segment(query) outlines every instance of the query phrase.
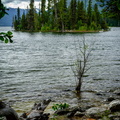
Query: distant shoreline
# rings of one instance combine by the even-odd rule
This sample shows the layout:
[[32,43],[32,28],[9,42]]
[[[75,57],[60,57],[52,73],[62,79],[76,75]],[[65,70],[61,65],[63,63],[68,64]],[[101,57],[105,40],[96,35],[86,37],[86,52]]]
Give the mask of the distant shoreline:
[[[67,30],[63,31],[59,30],[49,30],[41,31],[37,31],[23,30],[16,30],[11,26],[0,26],[0,27],[4,28],[2,27],[8,27],[12,28],[13,31],[17,31],[26,32],[44,32],[42,33],[46,32],[50,32],[61,33],[93,33],[104,32],[106,31],[105,30]],[[109,29],[107,30],[106,30],[107,31],[111,30]]]

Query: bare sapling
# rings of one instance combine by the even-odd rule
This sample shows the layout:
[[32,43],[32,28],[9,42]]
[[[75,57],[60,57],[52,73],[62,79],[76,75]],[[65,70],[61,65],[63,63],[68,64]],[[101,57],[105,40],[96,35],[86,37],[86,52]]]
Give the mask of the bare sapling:
[[78,42],[79,42],[78,46],[79,44],[78,49],[76,46],[76,57],[77,59],[75,64],[72,68],[72,70],[76,79],[77,79],[76,82],[76,88],[75,89],[77,93],[80,93],[81,91],[82,81],[85,73],[91,68],[88,64],[89,58],[92,51],[92,48],[89,48],[89,47],[86,42],[85,39],[85,38],[84,36],[81,44],[79,40]]

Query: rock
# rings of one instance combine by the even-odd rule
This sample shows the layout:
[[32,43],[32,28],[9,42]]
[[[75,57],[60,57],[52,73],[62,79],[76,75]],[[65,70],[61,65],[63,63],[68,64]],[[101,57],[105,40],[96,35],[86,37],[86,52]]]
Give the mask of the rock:
[[33,110],[39,110],[44,111],[45,109],[51,101],[51,99],[47,99],[45,100],[44,100],[40,103],[35,103],[32,109]]
[[45,99],[44,101],[43,99],[43,104],[46,105],[48,105],[51,101],[51,99]]
[[27,114],[25,113],[24,113],[19,117],[26,118],[27,118]]
[[69,114],[68,112],[66,116],[69,117],[67,118],[73,117],[75,113],[71,112],[69,112]]
[[109,105],[109,110],[111,110],[111,112],[115,112],[120,111],[120,100],[116,100],[112,101]]
[[68,109],[62,109],[64,110],[59,110],[55,112],[55,114],[60,115],[64,115],[70,112],[69,111]]
[[26,117],[28,118],[32,119],[30,118],[36,118],[41,116],[39,115],[43,114],[38,111],[38,110],[34,110]]
[[93,107],[87,110],[86,111],[85,115],[92,118],[98,118],[102,116],[105,112],[107,109],[103,107]]
[[28,115],[26,120],[48,120],[50,114],[49,113],[43,114],[43,112],[36,110],[32,110],[34,111],[30,111],[32,112]]
[[75,116],[82,117],[86,114],[85,113],[77,111],[74,115]]
[[6,120],[19,120],[18,116],[14,109],[13,109],[5,104],[4,102],[0,101],[0,117],[6,117]]
[[76,112],[78,111],[82,111],[80,107],[73,107],[69,108],[69,114],[68,112],[67,117],[73,117]]
[[112,102],[111,101],[115,100],[115,98],[111,96],[109,98],[108,97],[106,101],[108,102]]
[[114,91],[114,94],[119,95],[120,95],[120,89],[118,89]]
[[108,116],[110,119],[111,120],[118,120],[116,119],[120,120],[120,115],[115,115],[111,114]]

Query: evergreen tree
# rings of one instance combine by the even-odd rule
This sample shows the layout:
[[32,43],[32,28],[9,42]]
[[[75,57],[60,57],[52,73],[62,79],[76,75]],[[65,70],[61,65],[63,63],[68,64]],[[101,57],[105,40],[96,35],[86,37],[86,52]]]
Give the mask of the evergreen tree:
[[76,14],[77,8],[76,10],[77,5],[76,0],[71,0],[70,7],[70,19],[71,29],[76,29],[77,15]]
[[65,31],[66,19],[66,13],[67,15],[66,11],[67,7],[66,4],[66,0],[60,0],[58,4],[58,9],[59,7],[58,11],[59,9],[58,13],[58,17],[59,21],[58,20],[59,28],[63,33]]
[[87,11],[88,21],[88,25],[87,23],[88,27],[90,27],[92,20],[92,0],[89,0],[89,2]]
[[21,19],[21,30],[26,30],[27,23],[26,22],[26,18],[25,13],[24,11]]
[[87,17],[86,12],[84,8],[84,4],[83,1],[78,1],[77,6],[77,29],[78,29],[82,26],[84,26],[87,22]]
[[46,18],[45,16],[46,16],[45,8],[46,0],[41,0],[41,20],[42,24],[41,22],[42,26],[44,26]]
[[38,15],[36,11],[34,14],[34,31],[39,31],[40,30],[40,26],[39,28],[40,25],[39,24],[39,13]]
[[58,29],[58,8],[57,10],[58,6],[58,1],[57,0],[53,0],[53,6],[54,4],[53,9],[53,17],[54,23],[53,27],[54,29]]
[[[83,1],[71,0],[71,1],[68,7],[67,6],[67,0],[48,0],[48,4],[46,7],[46,0],[41,0],[41,10],[40,7],[40,3],[39,6],[39,12],[36,12],[36,8],[34,8],[34,0],[30,0],[30,7],[31,8],[27,9],[27,14],[23,13],[22,18],[20,18],[20,9],[18,8],[17,12],[17,16],[15,16],[14,21],[14,26],[16,30],[21,30],[36,31],[40,31],[38,30],[44,31],[48,31],[52,30],[64,32],[66,30],[77,30],[75,29],[84,30],[88,30],[92,29],[93,30],[97,30],[101,28],[106,29],[106,24],[104,20],[105,19],[102,19],[98,9],[98,7],[95,3],[93,10],[92,7],[92,0],[89,0],[88,9],[87,7],[87,12],[86,12]],[[101,25],[102,24],[104,25]]]
[[100,29],[101,29],[100,24],[101,18],[100,13],[98,9],[98,5],[96,4],[95,3],[92,15],[92,20],[94,23],[94,28],[95,30]]
[[17,15],[18,25],[20,25],[20,11],[19,6],[17,10]]
[[35,13],[34,6],[34,0],[30,0],[30,5],[29,3],[30,8],[28,12],[27,19],[28,24],[27,29],[30,31],[34,31],[34,11]]
[[102,0],[96,0],[99,1],[101,3],[100,6],[103,7],[103,11],[101,12],[103,12],[105,16],[103,17],[107,17],[112,18],[116,20],[117,20],[117,26],[120,26],[120,0],[110,0],[106,1]]

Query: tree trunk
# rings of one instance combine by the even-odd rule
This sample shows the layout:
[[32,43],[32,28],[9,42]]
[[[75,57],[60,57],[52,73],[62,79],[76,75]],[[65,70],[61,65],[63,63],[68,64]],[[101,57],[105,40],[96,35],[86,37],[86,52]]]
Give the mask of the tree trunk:
[[64,26],[64,22],[62,20],[62,32],[64,32],[65,31]]
[[0,117],[6,117],[6,120],[19,120],[17,113],[14,111],[15,110],[10,107],[5,105],[7,104],[3,103],[5,102],[0,101]]
[[76,90],[77,93],[80,93],[81,90],[82,80],[83,79],[79,78],[79,81],[77,85],[75,90]]

